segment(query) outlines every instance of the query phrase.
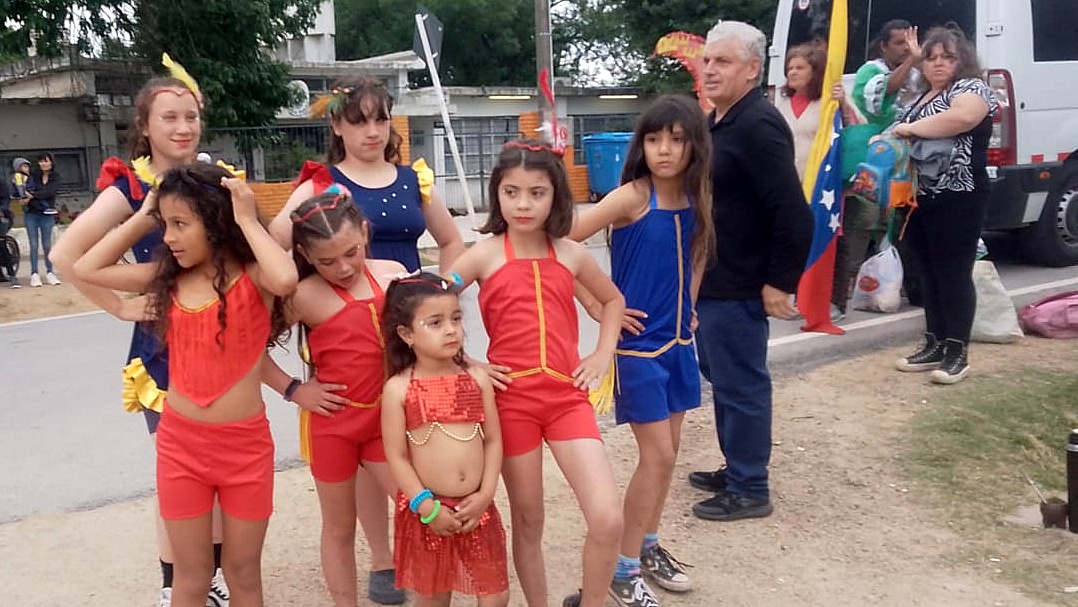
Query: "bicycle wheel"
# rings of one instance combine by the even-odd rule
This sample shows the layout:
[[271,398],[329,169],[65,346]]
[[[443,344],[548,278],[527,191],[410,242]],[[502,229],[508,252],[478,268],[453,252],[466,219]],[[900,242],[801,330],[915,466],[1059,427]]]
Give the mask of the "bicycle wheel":
[[17,274],[21,258],[21,253],[17,242],[15,238],[6,234],[3,238],[3,245],[6,250],[9,262],[7,268],[9,276],[17,276]]

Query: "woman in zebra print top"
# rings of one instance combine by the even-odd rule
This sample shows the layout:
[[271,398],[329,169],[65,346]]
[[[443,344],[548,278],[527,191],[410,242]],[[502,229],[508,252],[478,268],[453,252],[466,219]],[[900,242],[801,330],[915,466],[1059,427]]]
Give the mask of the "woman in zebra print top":
[[992,117],[999,111],[997,99],[981,76],[981,69],[972,45],[957,27],[930,29],[923,42],[924,56],[922,71],[930,87],[893,129],[896,136],[911,139],[913,163],[918,175],[917,209],[910,215],[905,234],[908,250],[921,269],[920,280],[926,320],[925,345],[917,352],[896,362],[901,371],[931,371],[931,381],[948,385],[961,381],[969,371],[967,352],[976,302],[971,274],[988,199],[987,152]]

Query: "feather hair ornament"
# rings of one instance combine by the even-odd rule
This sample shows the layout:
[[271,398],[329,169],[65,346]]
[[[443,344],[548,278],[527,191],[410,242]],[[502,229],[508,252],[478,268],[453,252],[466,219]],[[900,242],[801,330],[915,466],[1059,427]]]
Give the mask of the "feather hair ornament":
[[349,87],[334,88],[329,92],[318,97],[312,102],[309,112],[309,117],[316,118],[335,117],[342,111],[351,95],[355,92],[355,88]]
[[201,107],[203,104],[200,88],[195,80],[191,75],[182,65],[175,61],[166,53],[162,53],[162,64],[169,72],[170,76],[181,82],[188,88],[189,88]]

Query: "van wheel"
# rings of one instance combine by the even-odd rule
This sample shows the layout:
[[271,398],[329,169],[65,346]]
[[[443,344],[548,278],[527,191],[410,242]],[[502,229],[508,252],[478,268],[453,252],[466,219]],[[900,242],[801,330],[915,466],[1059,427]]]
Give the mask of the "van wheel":
[[1023,229],[1021,233],[1022,248],[1031,261],[1048,266],[1061,267],[1078,264],[1078,165],[1074,165],[1066,174],[1059,190],[1050,193],[1038,222]]

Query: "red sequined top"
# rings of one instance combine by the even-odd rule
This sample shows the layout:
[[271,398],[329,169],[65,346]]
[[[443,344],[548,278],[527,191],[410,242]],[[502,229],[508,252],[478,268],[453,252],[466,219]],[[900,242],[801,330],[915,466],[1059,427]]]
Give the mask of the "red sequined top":
[[539,259],[516,259],[509,237],[504,235],[504,248],[506,263],[482,283],[479,295],[480,311],[490,339],[487,356],[491,363],[509,366],[511,377],[522,377],[542,373],[570,382],[573,370],[579,365],[577,313],[574,298],[574,275],[557,258],[553,245],[548,240],[548,257]]
[[420,378],[411,377],[404,400],[406,428],[411,430],[428,423],[483,423],[485,419],[482,394],[476,380],[466,371],[462,369],[458,374],[438,377]]
[[386,377],[384,354],[384,344],[380,321],[385,301],[383,290],[366,266],[364,272],[374,294],[372,298],[359,300],[354,298],[351,293],[332,283],[328,284],[345,303],[344,307],[328,319],[311,330],[308,336],[310,351],[319,382],[343,384],[348,388],[340,394],[353,401],[354,406],[372,406],[379,400]]
[[183,307],[173,296],[173,304],[169,311],[169,325],[166,337],[169,350],[169,366],[170,388],[202,407],[208,407],[245,376],[260,360],[267,346],[270,330],[270,314],[259,290],[245,271],[225,292],[226,326],[222,332],[218,319],[218,311],[222,299],[215,299],[195,309]]

